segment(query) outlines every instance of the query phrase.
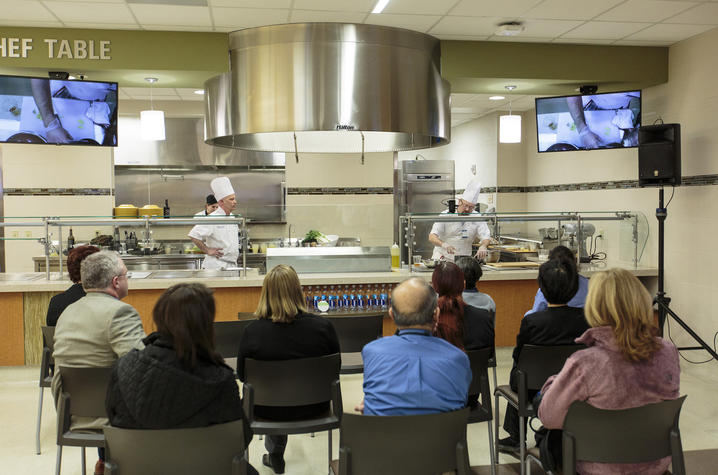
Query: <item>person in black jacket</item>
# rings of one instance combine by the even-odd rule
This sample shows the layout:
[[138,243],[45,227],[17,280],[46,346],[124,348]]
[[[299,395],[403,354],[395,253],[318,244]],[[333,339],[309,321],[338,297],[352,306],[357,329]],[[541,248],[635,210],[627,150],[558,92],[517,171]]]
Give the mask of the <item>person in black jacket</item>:
[[80,266],[82,261],[90,255],[99,252],[99,248],[89,245],[77,246],[69,252],[67,259],[67,265],[68,273],[73,285],[65,291],[52,297],[49,304],[47,312],[46,321],[46,326],[56,326],[58,320],[63,311],[70,305],[86,295],[81,282]]
[[[566,306],[578,289],[577,269],[572,263],[556,258],[543,263],[539,269],[538,281],[540,289],[548,303],[548,309],[526,315],[522,320],[513,354],[513,365],[510,376],[510,386],[513,391],[518,391],[517,366],[522,348],[525,344],[538,345],[570,345],[589,328],[582,309]],[[509,437],[499,440],[498,446],[500,451],[511,453],[519,451],[519,435],[520,431],[518,413],[516,409],[508,404],[503,428],[509,433]],[[529,391],[529,401],[535,396],[536,391]]]
[[[214,349],[214,329],[215,303],[211,290],[201,284],[178,284],[167,289],[159,299],[153,310],[153,318],[158,330],[144,339],[145,349],[133,350],[119,359],[113,368],[106,398],[106,408],[111,426],[135,429],[164,429],[201,427],[238,420],[244,420],[245,448],[251,441],[252,433],[244,415],[234,372]],[[249,474],[257,474],[256,470],[248,465]]]
[[[304,297],[298,276],[292,267],[285,265],[278,265],[270,270],[264,278],[259,304],[255,314],[259,319],[247,327],[240,342],[237,364],[237,372],[240,380],[244,381],[244,359],[249,358],[260,360],[285,360],[328,355],[340,352],[338,337],[331,323],[322,317],[306,312]],[[329,408],[329,402],[306,406],[286,407],[273,407],[255,406],[255,414],[262,418],[285,421],[310,417],[326,412]],[[284,473],[285,462],[283,457],[287,442],[287,435],[270,435],[265,438],[265,447],[268,453],[263,455],[262,463],[270,467],[278,474]]]

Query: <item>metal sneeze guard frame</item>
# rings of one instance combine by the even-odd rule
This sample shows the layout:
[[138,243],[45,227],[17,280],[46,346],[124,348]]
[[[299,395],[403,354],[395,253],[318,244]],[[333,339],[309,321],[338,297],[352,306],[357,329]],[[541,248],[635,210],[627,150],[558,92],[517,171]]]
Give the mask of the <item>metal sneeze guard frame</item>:
[[[639,226],[638,221],[641,213],[634,211],[597,211],[575,212],[544,212],[522,213],[490,213],[461,215],[457,214],[414,214],[410,213],[400,216],[399,221],[400,230],[399,235],[399,247],[407,246],[408,263],[413,262],[413,248],[415,241],[413,222],[421,221],[444,222],[486,222],[489,227],[493,228],[492,236],[500,241],[499,224],[505,222],[555,221],[559,230],[563,221],[576,221],[578,231],[577,236],[578,251],[577,256],[577,262],[579,262],[582,250],[583,237],[581,231],[581,223],[593,221],[624,221],[628,219],[632,219],[634,248],[633,257],[633,265],[637,268],[639,259],[638,252]],[[528,242],[537,242],[531,239],[519,239]],[[409,268],[413,270],[410,264]]]
[[[62,244],[63,240],[62,231],[62,226],[144,226],[147,232],[154,226],[188,225],[209,224],[205,221],[201,221],[196,218],[165,218],[161,217],[127,218],[97,217],[84,217],[80,216],[66,217],[48,217],[34,218],[42,221],[18,222],[6,222],[5,219],[34,219],[29,217],[21,218],[5,217],[0,223],[0,227],[45,227],[44,243],[41,238],[40,243],[45,245],[46,279],[50,280],[51,273],[50,268],[50,226],[58,227],[58,241],[60,245],[60,254],[62,254]],[[243,277],[247,277],[246,259],[247,245],[247,236],[246,219],[241,216],[211,218],[211,224],[237,224],[241,229],[241,245]],[[59,276],[63,275],[63,260],[61,255],[59,261]]]

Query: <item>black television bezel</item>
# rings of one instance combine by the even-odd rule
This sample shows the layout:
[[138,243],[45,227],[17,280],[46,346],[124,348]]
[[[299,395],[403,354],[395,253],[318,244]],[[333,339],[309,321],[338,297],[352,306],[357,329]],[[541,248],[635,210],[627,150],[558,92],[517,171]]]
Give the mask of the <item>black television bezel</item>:
[[[104,81],[77,79],[58,79],[49,77],[39,76],[13,75],[7,74],[0,74],[0,81],[4,78],[15,78],[38,79],[43,79],[49,81],[63,81],[89,83],[113,84],[116,86],[118,107],[116,107],[113,114],[115,122],[115,124],[119,125],[119,116],[118,112],[119,108],[119,83],[112,81]],[[34,145],[67,146],[93,147],[112,148],[119,146],[119,127],[117,127],[116,134],[116,144],[110,145],[104,145],[100,143],[96,145],[89,143],[55,143],[47,142],[35,143],[11,142],[0,140],[0,144],[23,145]]]
[[[535,107],[534,107],[536,123],[536,139],[537,153],[544,154],[542,153],[584,152],[610,150],[627,150],[639,147],[637,145],[626,147],[602,147],[590,149],[580,148],[573,150],[541,151],[539,145],[538,116],[538,101],[541,100],[556,99],[572,97],[578,97],[625,93],[635,92],[639,92],[639,102],[642,121],[643,109],[643,89],[628,89],[630,90],[625,90],[605,92],[599,92],[592,94],[572,94],[559,96],[539,97],[535,97]],[[638,122],[637,128],[642,125],[641,121]]]

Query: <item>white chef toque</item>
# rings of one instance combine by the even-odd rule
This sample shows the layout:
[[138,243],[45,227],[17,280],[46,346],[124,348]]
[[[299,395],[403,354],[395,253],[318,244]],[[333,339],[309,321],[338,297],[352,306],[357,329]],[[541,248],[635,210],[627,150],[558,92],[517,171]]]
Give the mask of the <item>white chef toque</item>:
[[210,184],[212,190],[217,200],[220,200],[229,196],[235,194],[235,192],[228,177],[219,177],[212,180]]
[[478,201],[481,188],[480,182],[476,179],[472,179],[466,186],[465,190],[461,197],[465,201],[469,202],[475,205]]

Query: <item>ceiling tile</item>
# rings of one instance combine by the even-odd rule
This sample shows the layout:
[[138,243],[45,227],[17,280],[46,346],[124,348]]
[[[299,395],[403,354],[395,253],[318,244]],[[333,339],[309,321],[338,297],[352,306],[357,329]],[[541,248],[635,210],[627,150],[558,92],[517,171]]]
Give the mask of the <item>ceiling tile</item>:
[[[124,4],[127,2],[124,0],[74,0],[75,2],[88,3],[107,3]],[[48,4],[53,3],[59,0],[43,0],[43,3]]]
[[249,8],[284,8],[289,9],[291,6],[291,0],[209,0],[209,5],[215,7]]
[[468,17],[448,16],[441,19],[438,24],[433,27],[430,31],[431,34],[442,35],[440,34],[466,36],[490,36],[496,29],[496,24],[502,19],[495,17]]
[[588,20],[604,12],[624,0],[603,0],[599,1],[591,0],[546,0],[522,15],[523,18],[558,19],[573,19]]
[[294,3],[293,8],[299,10],[322,10],[329,11],[352,12],[363,12],[367,13],[372,10],[377,0],[295,0]]
[[0,8],[2,20],[0,20],[0,23],[5,24],[5,20],[18,20],[41,21],[53,21],[58,19],[38,1],[32,0],[27,0],[20,2],[9,0],[0,0]]
[[355,12],[325,11],[303,10],[293,10],[290,18],[290,22],[335,22],[358,23],[362,23],[367,13]]
[[662,41],[667,41],[678,42],[706,31],[712,28],[710,25],[691,25],[669,24],[656,24],[624,39],[631,40]]
[[289,14],[289,10],[285,9],[275,9],[223,8],[220,7],[212,9],[215,27],[231,27],[234,29],[238,29],[268,25],[283,23],[287,21]]
[[93,29],[105,29],[128,30],[138,30],[142,28],[136,23],[130,23],[124,24],[120,23],[116,24],[112,24],[99,22],[81,22],[63,22],[66,28]]
[[635,33],[642,29],[652,25],[649,23],[641,23],[627,22],[623,23],[615,22],[609,22],[591,21],[585,23],[570,31],[562,35],[561,38],[572,39],[602,39],[613,40],[622,38]]
[[522,15],[543,0],[519,0],[507,1],[485,0],[462,0],[449,12],[453,16],[478,16],[517,17]]
[[522,35],[514,36],[502,36],[494,35],[490,37],[489,36],[488,41],[503,42],[531,43],[543,43],[550,42],[552,38],[544,37],[527,37]]
[[436,34],[432,32],[430,34],[442,40],[463,41],[484,41],[490,37],[486,35],[462,35],[440,34]]
[[676,42],[668,40],[660,41],[651,41],[631,40],[627,40],[618,40],[610,44],[620,46],[652,46],[663,47],[670,46]]
[[158,5],[136,4],[129,5],[138,20],[142,25],[171,25],[194,26],[211,26],[209,11],[209,7],[189,6],[173,6],[169,9],[165,6]]
[[1,26],[33,27],[54,27],[58,28],[64,26],[64,24],[58,20],[50,21],[41,21],[19,20],[8,20],[4,18],[0,21]]
[[558,37],[581,24],[581,21],[573,20],[530,20],[525,22],[525,31],[513,38],[522,38],[523,36],[537,38],[551,38]]
[[560,38],[556,38],[552,40],[552,43],[572,44],[587,45],[605,45],[614,44],[615,40],[613,39],[579,39],[567,38],[564,37]]
[[460,107],[472,100],[477,94],[461,93],[453,93],[450,95],[451,103],[451,108],[453,111],[455,107]]
[[705,3],[677,15],[666,20],[667,23],[680,23],[701,24],[718,25],[718,3]]
[[628,1],[613,8],[607,12],[595,18],[596,20],[613,21],[659,22],[697,4],[693,2],[653,0],[628,0]]
[[143,24],[142,27],[144,29],[154,31],[178,31],[201,32],[212,32],[213,30],[212,26],[183,25],[179,25],[171,24],[163,25]]
[[399,14],[416,14],[439,15],[446,15],[456,1],[445,1],[428,0],[391,0],[382,13]]
[[409,29],[411,30],[425,32],[429,30],[441,17],[436,15],[403,15],[383,14],[370,14],[365,23],[370,24],[396,27]]
[[63,22],[101,22],[107,24],[135,24],[135,19],[126,4],[91,3],[55,1],[53,2],[46,2],[46,6]]

